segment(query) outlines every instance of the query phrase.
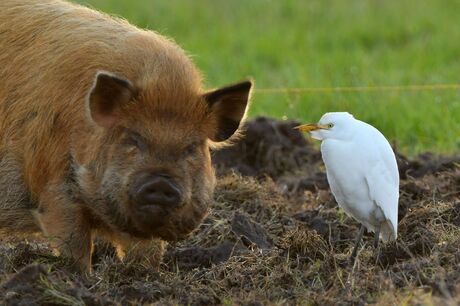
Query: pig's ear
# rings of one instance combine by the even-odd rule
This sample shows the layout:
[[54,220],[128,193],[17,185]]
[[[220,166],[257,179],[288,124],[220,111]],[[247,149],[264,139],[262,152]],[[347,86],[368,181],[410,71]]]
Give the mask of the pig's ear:
[[251,92],[253,85],[253,81],[248,80],[229,86],[225,87],[206,93],[204,97],[210,108],[213,115],[217,123],[217,129],[214,134],[209,136],[212,141],[219,142],[224,141],[231,137],[238,129],[242,120],[245,116]]
[[133,98],[135,91],[134,87],[131,82],[107,72],[98,72],[95,79],[94,84],[89,94],[88,103],[91,119],[98,125],[104,127],[111,127],[116,124],[117,120],[118,110],[121,106],[129,102]]

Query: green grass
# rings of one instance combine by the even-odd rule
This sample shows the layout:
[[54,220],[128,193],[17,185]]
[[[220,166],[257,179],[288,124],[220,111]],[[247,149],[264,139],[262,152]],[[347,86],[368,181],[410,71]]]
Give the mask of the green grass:
[[[460,1],[414,0],[363,1],[359,0],[300,1],[255,0],[247,1],[225,0],[199,0],[195,1],[175,0],[162,1],[144,0],[81,0],[81,2],[110,13],[124,17],[138,26],[150,28],[173,38],[193,56],[195,62],[205,74],[207,87],[217,87],[250,76],[256,80],[256,88],[357,86],[455,83],[460,81],[460,24],[458,20]],[[460,148],[460,90],[455,90],[411,92],[407,91],[332,93],[272,94],[255,92],[250,116],[263,115],[299,120],[304,122],[317,121],[325,111],[347,111],[379,128],[388,138],[395,140],[404,152],[412,154],[425,150],[447,153],[458,152]]]

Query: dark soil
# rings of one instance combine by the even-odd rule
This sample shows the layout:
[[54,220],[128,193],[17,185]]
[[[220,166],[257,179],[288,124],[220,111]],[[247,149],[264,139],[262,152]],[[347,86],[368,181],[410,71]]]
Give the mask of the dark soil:
[[226,304],[259,305],[264,304],[361,305],[370,303],[382,305],[458,305],[460,301],[460,155],[445,157],[427,153],[412,159],[397,154],[401,178],[399,219],[399,236],[397,241],[381,245],[379,262],[372,246],[372,235],[366,234],[355,265],[351,267],[348,260],[360,225],[344,214],[337,206],[329,191],[318,147],[291,128],[299,123],[258,118],[248,123],[244,138],[234,146],[215,152],[213,158],[219,174],[214,209],[198,230],[183,242],[169,246],[161,270],[157,272],[119,262],[111,248],[99,241],[96,246],[94,273],[88,278],[69,272],[66,263],[53,255],[47,244],[35,239],[28,242],[4,243],[0,245],[0,305],[131,305],[144,304],[173,305],[180,304],[203,305]]

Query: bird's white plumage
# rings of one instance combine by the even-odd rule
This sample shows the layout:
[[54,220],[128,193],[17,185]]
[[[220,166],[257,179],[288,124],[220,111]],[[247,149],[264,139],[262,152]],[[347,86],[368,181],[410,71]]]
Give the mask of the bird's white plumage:
[[374,127],[366,123],[356,119],[348,113],[326,113],[319,122],[320,125],[333,125],[328,129],[322,129],[311,132],[313,137],[322,141],[321,148],[322,156],[326,167],[328,180],[331,190],[339,205],[343,208],[345,212],[367,227],[367,229],[373,231],[380,226],[380,237],[384,240],[392,240],[397,238],[399,186],[399,174],[394,153],[386,138]]

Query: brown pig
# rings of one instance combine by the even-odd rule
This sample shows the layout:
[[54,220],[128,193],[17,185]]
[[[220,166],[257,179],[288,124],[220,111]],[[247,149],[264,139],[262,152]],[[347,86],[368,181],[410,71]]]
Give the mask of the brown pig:
[[206,214],[212,201],[215,178],[210,159],[210,146],[224,142],[237,132],[246,111],[252,85],[249,81],[207,92],[203,90],[201,76],[191,61],[174,42],[151,31],[142,30],[125,22],[84,7],[57,0],[1,0],[0,5],[0,234],[27,234],[42,231],[59,253],[71,259],[76,268],[90,272],[94,236],[101,236],[113,243],[122,258],[126,253],[152,266],[159,266],[164,240],[173,241],[183,238],[198,226]]

